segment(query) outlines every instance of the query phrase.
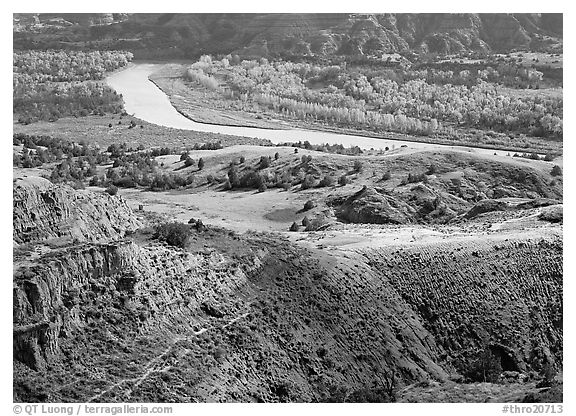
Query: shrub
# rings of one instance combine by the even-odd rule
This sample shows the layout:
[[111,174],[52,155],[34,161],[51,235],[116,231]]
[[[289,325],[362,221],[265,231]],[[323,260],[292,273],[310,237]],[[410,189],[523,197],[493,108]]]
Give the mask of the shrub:
[[550,174],[553,176],[558,176],[562,175],[562,170],[558,165],[554,165],[554,167],[552,169]]
[[187,152],[183,152],[180,157],[180,161],[184,161],[188,159],[189,157],[189,153]]
[[258,192],[265,192],[267,189],[267,187],[265,183],[263,181],[258,188]]
[[321,216],[315,218],[309,221],[308,225],[306,226],[305,231],[316,231],[320,229],[322,227],[327,224],[327,219],[325,216],[321,215]]
[[279,154],[277,151],[274,156],[275,160],[278,160],[279,158]]
[[349,182],[349,180],[347,176],[346,175],[342,175],[338,180],[339,185],[344,186],[348,184]]
[[407,183],[411,183],[422,182],[426,183],[428,180],[427,175],[424,173],[417,174],[409,173],[407,179]]
[[544,161],[549,161],[549,162],[554,160],[554,155],[550,153],[547,153],[544,158]]
[[327,175],[321,180],[319,185],[322,187],[329,187],[333,185],[334,183],[334,179],[332,176],[328,175]]
[[299,229],[299,225],[295,222],[293,222],[292,225],[291,225],[289,230],[295,232],[293,231],[298,231]]
[[172,246],[183,248],[187,245],[190,235],[190,226],[183,223],[175,222],[171,223],[163,224],[157,227],[154,237],[159,240],[164,241],[168,244]]
[[383,181],[387,181],[387,180],[391,179],[391,174],[390,170],[387,170],[384,174],[382,178]]
[[118,187],[125,188],[132,188],[136,187],[136,183],[133,179],[133,178],[129,176],[125,176],[114,181],[113,184],[114,185]]
[[202,159],[204,158],[200,158],[198,161],[198,169],[201,170],[204,168],[205,164],[204,160]]
[[245,161],[245,158],[246,157],[242,156],[240,158],[240,162],[242,165]]
[[437,172],[437,168],[435,164],[433,162],[429,167],[426,173],[428,175],[432,175],[436,173]]
[[302,226],[306,227],[310,224],[310,220],[306,215],[302,220],[301,222]]
[[259,168],[262,169],[268,168],[270,165],[270,158],[266,156],[261,156],[259,164]]
[[477,358],[470,365],[465,374],[466,377],[473,382],[489,382],[494,383],[498,382],[502,369],[500,360],[489,348],[485,348]]
[[356,160],[354,163],[354,171],[357,172],[361,172],[363,169],[363,164],[360,160]]
[[315,182],[315,180],[313,176],[311,175],[306,175],[301,185],[301,189],[308,189],[314,186]]
[[304,211],[307,211],[315,207],[316,205],[313,201],[309,200],[304,204]]
[[110,185],[110,186],[106,188],[105,192],[109,193],[108,194],[113,196],[117,194],[118,192],[118,187],[114,186],[115,185]]

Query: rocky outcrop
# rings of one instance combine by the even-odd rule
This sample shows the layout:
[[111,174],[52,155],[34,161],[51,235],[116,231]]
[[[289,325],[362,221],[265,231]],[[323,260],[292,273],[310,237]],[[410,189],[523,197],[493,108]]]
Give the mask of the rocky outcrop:
[[121,238],[125,233],[137,229],[140,225],[138,220],[124,200],[119,197],[106,194],[75,190],[67,186],[53,184],[46,179],[35,177],[16,178],[13,185],[13,238],[16,243],[24,243],[40,241],[52,238],[67,237],[81,241],[96,241]]
[[365,186],[361,190],[348,197],[335,211],[338,218],[344,221],[355,223],[396,224],[404,224],[412,222],[416,211],[408,204],[374,188]]
[[246,280],[243,271],[235,266],[223,271],[217,267],[224,260],[217,254],[191,255],[159,246],[142,248],[128,240],[106,244],[87,244],[53,253],[38,260],[37,264],[22,266],[15,271],[13,292],[14,306],[14,357],[34,369],[44,369],[47,361],[59,354],[59,341],[87,328],[90,324],[96,322],[100,325],[109,325],[121,317],[124,321],[122,325],[137,333],[151,326],[159,324],[168,325],[179,317],[194,313],[203,305],[217,303],[219,297],[238,292]]

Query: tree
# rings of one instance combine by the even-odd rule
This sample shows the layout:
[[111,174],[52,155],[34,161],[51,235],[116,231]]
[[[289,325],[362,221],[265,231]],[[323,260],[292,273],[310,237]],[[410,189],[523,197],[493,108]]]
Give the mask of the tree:
[[246,157],[242,156],[240,158],[240,164],[243,164],[245,162],[245,158]]
[[205,164],[205,163],[202,157],[198,160],[198,169],[201,170],[204,168]]
[[349,181],[347,176],[346,175],[342,175],[338,180],[339,185],[343,186],[347,185]]
[[562,175],[562,170],[558,165],[554,165],[552,169],[550,174],[553,176],[558,176]]
[[360,160],[356,160],[354,163],[354,171],[359,172],[361,172],[363,169],[363,164]]
[[261,193],[266,191],[267,189],[266,183],[264,182],[263,182],[259,185],[258,189],[258,193],[259,192]]

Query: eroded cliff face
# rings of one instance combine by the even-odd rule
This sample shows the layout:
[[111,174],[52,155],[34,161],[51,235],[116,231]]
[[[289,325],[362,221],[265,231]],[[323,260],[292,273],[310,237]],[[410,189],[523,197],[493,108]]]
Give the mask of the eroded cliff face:
[[114,312],[120,309],[118,319],[127,319],[121,324],[136,335],[150,326],[169,323],[197,309],[203,304],[209,305],[220,296],[231,296],[246,282],[242,269],[232,267],[224,273],[217,268],[224,260],[216,253],[196,256],[158,246],[142,248],[129,240],[105,244],[85,244],[60,250],[41,258],[37,263],[17,268],[14,277],[14,357],[36,370],[46,369],[46,360],[58,359],[60,341],[82,331],[95,322],[102,323],[102,319],[110,318],[107,324],[115,323]]
[[[550,232],[509,239],[493,235],[436,244],[395,244],[379,247],[319,249],[292,243],[278,235],[260,234],[238,235],[223,229],[194,230],[187,250],[161,245],[144,229],[110,242],[71,242],[65,246],[36,253],[18,251],[14,265],[13,298],[14,398],[20,401],[144,401],[165,402],[220,401],[394,401],[394,391],[414,382],[457,380],[473,376],[470,369],[481,368],[485,350],[501,370],[542,373],[547,368],[562,369],[562,233]],[[70,192],[73,201],[77,191],[54,186],[55,195]],[[122,214],[121,200],[115,215],[136,219],[133,213]],[[43,194],[42,188],[33,187],[26,192]],[[100,196],[78,191],[96,201]],[[56,201],[55,206],[66,205],[65,199]]]
[[22,243],[35,242],[52,238],[68,237],[81,241],[100,241],[104,239],[115,239],[120,238],[127,232],[136,230],[140,225],[132,211],[122,199],[104,193],[96,194],[86,191],[76,191],[67,186],[56,186],[46,179],[37,177],[16,178],[13,187],[13,238],[16,243]]

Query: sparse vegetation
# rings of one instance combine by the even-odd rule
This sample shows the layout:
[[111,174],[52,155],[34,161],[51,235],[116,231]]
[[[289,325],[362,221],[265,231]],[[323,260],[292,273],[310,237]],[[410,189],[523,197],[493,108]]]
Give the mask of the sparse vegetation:
[[172,246],[181,248],[185,248],[189,240],[190,236],[190,226],[186,224],[177,222],[167,223],[159,225],[156,229],[154,236],[157,240],[163,241]]
[[562,170],[559,165],[554,165],[551,171],[551,175],[554,176],[561,176],[562,174]]

